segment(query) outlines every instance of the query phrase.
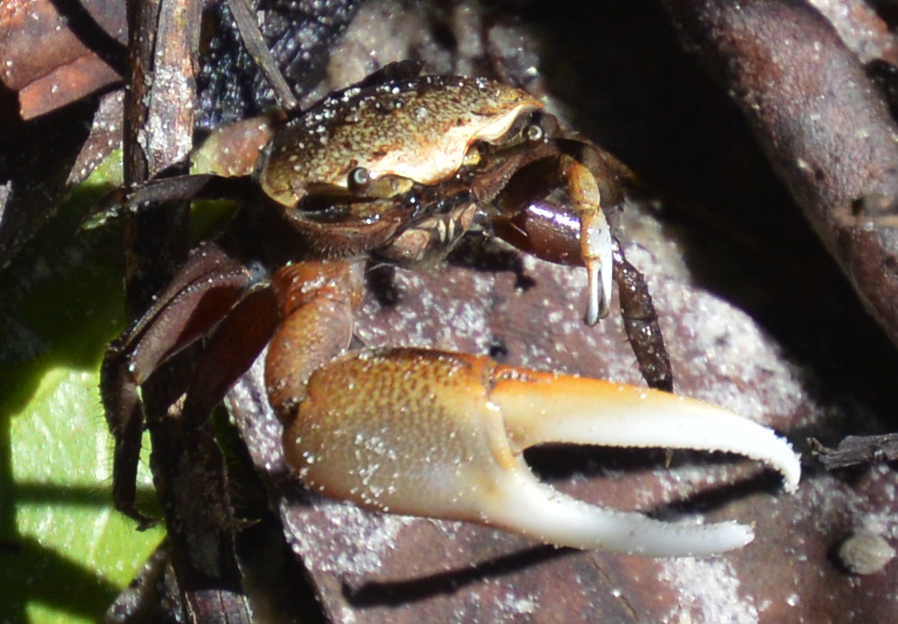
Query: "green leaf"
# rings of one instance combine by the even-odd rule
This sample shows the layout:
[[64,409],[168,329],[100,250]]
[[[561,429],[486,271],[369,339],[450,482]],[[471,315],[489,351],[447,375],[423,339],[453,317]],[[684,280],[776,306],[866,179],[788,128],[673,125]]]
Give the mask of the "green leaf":
[[[114,511],[111,504],[112,441],[103,416],[98,389],[98,371],[106,343],[123,328],[120,233],[108,227],[85,232],[78,227],[85,207],[110,187],[102,174],[95,175],[0,275],[0,622],[96,622],[163,537],[161,529],[138,533],[133,523]],[[140,486],[145,492],[152,488],[144,458]]]

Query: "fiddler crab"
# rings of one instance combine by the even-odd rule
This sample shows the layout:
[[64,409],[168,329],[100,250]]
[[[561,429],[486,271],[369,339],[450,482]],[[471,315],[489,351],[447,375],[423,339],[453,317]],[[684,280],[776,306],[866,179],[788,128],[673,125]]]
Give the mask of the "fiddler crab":
[[[732,522],[705,525],[661,522],[639,514],[601,508],[570,497],[538,480],[522,458],[524,449],[544,443],[725,451],[765,462],[783,474],[785,490],[796,489],[801,469],[791,446],[768,429],[716,406],[663,391],[502,365],[486,357],[428,349],[351,350],[354,311],[361,297],[365,259],[374,258],[403,267],[426,267],[443,259],[464,234],[478,228],[544,260],[585,266],[587,277],[585,322],[592,325],[608,312],[615,259],[621,256],[602,209],[620,201],[611,160],[590,142],[567,135],[537,99],[519,89],[482,78],[406,75],[392,66],[354,86],[333,94],[273,133],[255,167],[256,198],[239,212],[227,235],[199,247],[150,309],[109,347],[102,370],[102,399],[115,441],[114,493],[117,507],[140,521],[146,520],[135,508],[134,482],[144,420],[138,388],[163,362],[201,338],[207,339],[182,404],[184,422],[200,424],[268,344],[265,376],[269,401],[284,426],[283,447],[292,471],[309,489],[376,511],[482,523],[560,546],[660,556],[706,555],[741,547],[753,539],[751,528]],[[653,385],[670,387],[663,377]]]

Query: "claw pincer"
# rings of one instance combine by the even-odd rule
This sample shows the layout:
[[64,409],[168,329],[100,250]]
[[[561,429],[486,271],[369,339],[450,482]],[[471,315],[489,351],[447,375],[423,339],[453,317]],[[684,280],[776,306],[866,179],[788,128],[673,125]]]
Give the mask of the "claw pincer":
[[[300,402],[284,402],[285,387],[272,401],[287,426],[283,437],[287,458],[301,480],[316,491],[378,511],[476,522],[501,528],[556,545],[659,556],[706,555],[741,547],[753,539],[751,528],[731,522],[706,525],[665,523],[637,514],[601,508],[570,497],[536,479],[521,455],[527,447],[550,442],[627,447],[683,448],[737,453],[767,463],[783,474],[786,490],[795,490],[801,469],[791,447],[768,429],[718,407],[668,393],[572,376],[537,372],[499,365],[487,358],[418,348],[346,353],[314,370],[302,386],[292,388]],[[296,356],[279,349],[269,353],[268,369],[275,369]]]

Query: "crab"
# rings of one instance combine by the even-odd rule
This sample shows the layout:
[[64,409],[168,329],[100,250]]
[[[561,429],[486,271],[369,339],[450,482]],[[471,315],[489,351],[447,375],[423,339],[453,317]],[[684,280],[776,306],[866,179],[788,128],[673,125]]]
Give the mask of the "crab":
[[[223,237],[200,245],[150,309],[109,346],[102,369],[102,398],[115,443],[114,495],[116,507],[145,525],[149,520],[135,508],[134,483],[143,419],[138,387],[164,362],[201,338],[207,339],[182,402],[184,426],[198,426],[267,345],[265,377],[269,401],[284,426],[283,449],[295,475],[310,489],[380,512],[418,515],[486,524],[556,545],[658,556],[706,555],[740,547],[752,540],[751,528],[734,523],[674,524],[595,506],[569,497],[538,480],[522,458],[525,448],[548,442],[607,446],[681,448],[737,453],[769,464],[782,473],[787,491],[796,488],[801,468],[790,446],[770,430],[716,406],[672,394],[670,376],[650,298],[614,239],[605,212],[620,200],[617,163],[590,142],[567,134],[536,98],[516,88],[483,78],[425,76],[398,64],[334,94],[273,132],[254,169],[255,193]],[[652,389],[506,366],[484,357],[430,349],[357,349],[353,343],[353,313],[360,299],[366,260],[424,269],[442,260],[465,235],[475,231],[499,237],[520,250],[546,260],[586,268],[585,322],[591,326],[608,313],[615,276],[624,301],[639,303],[639,311],[622,310],[644,342],[632,341]]]

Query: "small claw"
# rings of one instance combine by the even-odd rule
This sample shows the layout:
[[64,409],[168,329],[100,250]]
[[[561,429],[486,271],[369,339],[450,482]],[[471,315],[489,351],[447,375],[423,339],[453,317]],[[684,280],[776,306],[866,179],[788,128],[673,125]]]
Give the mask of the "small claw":
[[[609,234],[607,247],[602,239],[599,246],[606,251],[601,252],[606,260],[602,262],[601,257],[591,258],[584,258],[587,274],[587,308],[584,318],[585,323],[590,326],[596,325],[600,318],[605,318],[610,310],[612,271],[610,238]],[[596,238],[603,238],[602,234],[609,233],[606,226]]]
[[588,326],[594,325],[609,313],[612,291],[613,262],[612,257],[612,238],[609,224],[600,206],[600,195],[597,183],[591,172],[581,164],[571,160],[567,164],[568,191],[580,218],[580,235],[581,257],[587,271],[587,309],[584,319]]
[[381,353],[352,354],[318,370],[309,381],[308,394],[284,436],[286,455],[302,481],[325,494],[380,511],[479,522],[558,545],[657,556],[707,555],[741,547],[753,539],[751,528],[731,522],[707,525],[673,524],[652,520],[640,514],[603,509],[565,495],[536,479],[521,455],[526,447],[545,442],[623,446],[657,446],[734,452],[769,463],[783,474],[787,491],[796,489],[801,468],[789,445],[770,430],[717,407],[670,394],[600,381],[498,366],[489,359],[435,351],[402,349]]

